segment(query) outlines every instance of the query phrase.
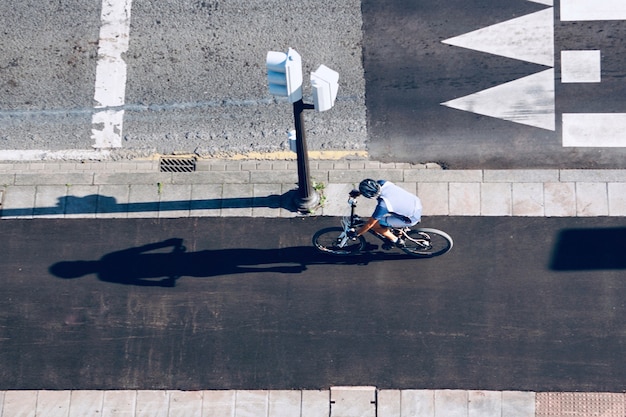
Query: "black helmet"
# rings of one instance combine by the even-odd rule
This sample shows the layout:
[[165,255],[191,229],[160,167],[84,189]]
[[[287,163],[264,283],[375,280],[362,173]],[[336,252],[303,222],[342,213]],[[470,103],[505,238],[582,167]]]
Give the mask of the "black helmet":
[[359,190],[361,194],[367,198],[374,198],[379,196],[381,191],[381,187],[379,183],[372,179],[366,179],[361,181],[359,185]]

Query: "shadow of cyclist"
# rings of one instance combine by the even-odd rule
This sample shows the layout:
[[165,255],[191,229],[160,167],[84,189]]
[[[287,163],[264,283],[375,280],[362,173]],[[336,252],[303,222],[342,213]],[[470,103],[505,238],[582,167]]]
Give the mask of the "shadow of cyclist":
[[[159,242],[105,254],[100,260],[86,261],[62,261],[51,266],[49,270],[54,276],[69,279],[96,273],[100,281],[141,286],[154,286],[173,287],[180,276],[204,277],[253,272],[282,273],[300,273],[307,268],[307,263],[315,260],[315,249],[308,247],[300,247],[277,249],[227,249],[187,252],[181,239],[174,238]],[[167,248],[172,248],[169,252],[162,252]]]
[[95,273],[101,281],[128,285],[174,287],[178,279],[183,276],[196,277],[207,277],[246,273],[268,273],[297,274],[306,270],[308,265],[340,264],[345,265],[366,265],[371,262],[393,258],[385,253],[374,256],[335,257],[320,253],[312,246],[265,249],[222,249],[187,252],[182,239],[173,238],[164,241],[126,249],[106,254],[99,260],[81,261],[62,261],[54,264],[48,270],[58,278],[72,279]]

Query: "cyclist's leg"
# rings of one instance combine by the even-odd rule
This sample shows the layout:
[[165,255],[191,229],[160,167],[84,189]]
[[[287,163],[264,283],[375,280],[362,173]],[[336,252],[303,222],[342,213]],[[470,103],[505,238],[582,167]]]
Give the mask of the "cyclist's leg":
[[384,236],[390,241],[396,243],[397,237],[391,230],[391,228],[398,228],[408,226],[408,225],[405,221],[398,217],[393,215],[388,215],[379,221],[379,223],[375,226],[379,226],[379,230],[374,229],[379,233]]

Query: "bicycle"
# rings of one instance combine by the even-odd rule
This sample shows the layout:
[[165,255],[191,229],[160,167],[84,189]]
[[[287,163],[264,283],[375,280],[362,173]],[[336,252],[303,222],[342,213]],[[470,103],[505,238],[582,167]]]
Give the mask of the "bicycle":
[[[350,216],[344,216],[341,221],[342,226],[327,227],[316,232],[312,239],[313,244],[318,251],[329,254],[344,256],[354,255],[364,252],[367,242],[364,236],[349,238],[349,231],[359,227],[366,222],[356,213],[357,199],[360,194],[359,190],[352,190],[349,194],[348,204],[351,208]],[[394,234],[405,241],[405,246],[397,248],[412,256],[426,258],[443,255],[451,250],[453,246],[453,240],[448,234],[440,230],[431,228],[417,228],[403,227],[391,229]],[[383,241],[382,249],[391,249],[396,247],[385,237],[371,229],[367,231]]]

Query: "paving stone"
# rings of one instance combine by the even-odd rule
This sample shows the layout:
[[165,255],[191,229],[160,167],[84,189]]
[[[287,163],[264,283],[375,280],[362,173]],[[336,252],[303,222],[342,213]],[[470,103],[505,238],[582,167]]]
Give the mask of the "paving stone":
[[449,215],[480,215],[481,206],[480,193],[481,183],[449,183]]
[[71,391],[71,397],[69,417],[99,416],[102,415],[104,398],[105,391],[100,391],[80,390],[80,391]]
[[161,218],[176,218],[189,217],[190,215],[191,203],[191,184],[180,184],[176,185],[170,184],[165,184],[160,189],[159,216]]
[[608,186],[609,213],[610,216],[626,216],[626,183],[609,183]]
[[461,390],[435,390],[435,417],[468,417],[468,392]]
[[232,216],[251,216],[252,212],[252,208],[253,188],[252,184],[224,184],[223,189],[223,194],[221,215],[225,217]]
[[169,391],[169,412],[168,417],[202,417],[203,401],[203,391]]
[[573,170],[560,170],[560,181],[563,182],[626,182],[626,170],[618,170],[604,169],[600,170],[577,169]]
[[268,391],[255,391],[237,390],[236,394],[235,413],[235,417],[250,417],[267,416],[268,412],[268,404],[269,396]]
[[535,393],[531,392],[507,391],[502,391],[502,417],[535,417]]
[[401,402],[402,406],[401,413],[401,417],[410,417],[414,416],[425,417],[435,417],[435,398],[434,391],[430,390],[402,390],[401,395]]
[[65,218],[95,218],[97,211],[99,186],[91,185],[78,185],[67,187],[67,194],[65,198]]
[[0,173],[0,186],[7,186],[14,185],[15,181],[15,174],[11,173]]
[[[267,171],[254,171],[250,172],[250,182],[254,184],[274,184],[287,183],[298,184],[299,179],[297,171],[273,171],[269,170]],[[313,178],[310,171],[309,173],[310,179]]]
[[377,417],[402,417],[401,410],[401,390],[379,390],[377,398]]
[[554,169],[544,170],[540,169],[534,170],[518,170],[514,169],[512,170],[487,170],[483,171],[484,177],[484,182],[498,182],[521,183],[532,182],[530,183],[559,182],[559,170]]
[[137,391],[136,404],[136,417],[168,417],[169,398],[169,394],[167,391],[159,390],[142,390]]
[[304,390],[302,393],[302,412],[301,417],[329,417],[330,413],[330,391],[324,391]]
[[2,417],[14,416],[27,417],[36,417],[36,408],[38,391],[5,391]]
[[70,391],[42,391],[44,390],[38,392],[36,412],[36,417],[67,417],[69,412],[71,393]]
[[330,417],[376,417],[376,387],[331,387],[330,391],[331,409]]
[[6,188],[3,193],[2,218],[10,219],[13,218],[32,218],[34,210],[36,186],[12,186]]
[[168,183],[172,183],[172,178],[173,174],[169,173],[136,173],[114,172],[106,172],[104,173],[95,173],[93,179],[93,183],[98,185],[103,184],[127,184],[131,185],[140,184],[156,184],[160,183],[164,184]]
[[576,214],[579,216],[604,216],[608,215],[607,183],[576,183]]
[[355,187],[365,178],[371,178],[376,180],[383,179],[394,182],[405,182],[403,170],[396,169],[384,170],[351,170],[348,169],[344,170],[334,170],[329,172],[329,183],[348,183]]
[[486,216],[510,216],[512,213],[512,187],[510,183],[483,183],[481,187],[481,215]]
[[98,186],[98,196],[96,214],[96,218],[128,218],[128,206],[130,194],[130,185],[110,185],[106,184]]
[[512,184],[512,194],[513,198],[512,207],[512,214],[515,216],[544,216],[544,188],[543,183],[534,183],[529,182],[525,183],[516,183]]
[[38,174],[28,173],[17,173],[15,176],[15,185],[64,185],[93,184],[94,175],[90,173],[53,173],[43,172]]
[[36,187],[35,202],[33,216],[43,218],[62,218],[65,214],[65,210],[67,190],[67,186],[63,185],[41,185]]
[[549,217],[553,216],[558,217],[576,216],[576,188],[575,183],[544,183],[544,205],[545,215]]
[[282,189],[281,184],[253,184],[252,217],[276,217],[280,215]]
[[192,184],[191,193],[190,215],[195,217],[210,216],[220,216],[221,212],[223,192],[223,184]]
[[445,182],[438,182],[436,183],[421,183],[417,185],[417,191],[423,206],[423,215],[449,215],[449,184]]
[[271,390],[273,391],[269,391],[269,398],[268,417],[285,417],[300,416],[302,403],[302,396],[301,391]]
[[102,417],[134,417],[134,414],[136,402],[136,391],[105,391],[102,410]]
[[502,417],[502,397],[501,392],[495,391],[468,391],[468,417]]
[[159,187],[155,183],[151,184],[134,184],[130,186],[128,206],[128,218],[143,218],[158,217],[159,202],[160,200]]
[[232,390],[227,391],[203,391],[203,417],[215,417],[234,416],[235,414],[236,391]]
[[404,170],[404,182],[416,182],[420,183],[425,182],[463,182],[478,183],[483,181],[483,170],[451,170],[429,169],[420,169],[416,170]]

